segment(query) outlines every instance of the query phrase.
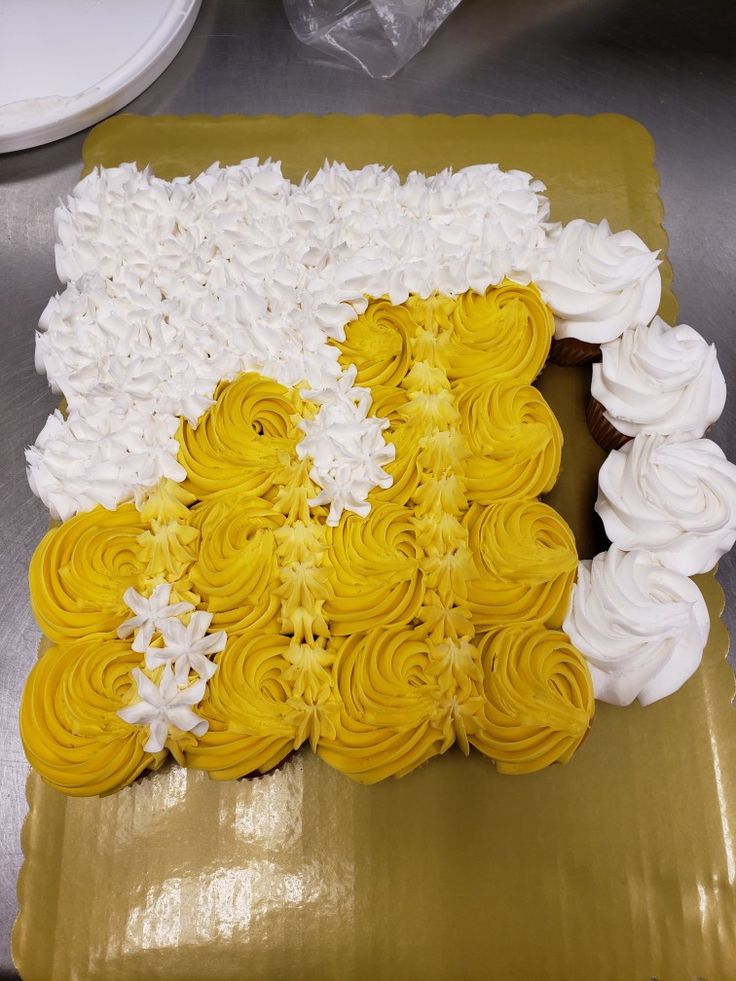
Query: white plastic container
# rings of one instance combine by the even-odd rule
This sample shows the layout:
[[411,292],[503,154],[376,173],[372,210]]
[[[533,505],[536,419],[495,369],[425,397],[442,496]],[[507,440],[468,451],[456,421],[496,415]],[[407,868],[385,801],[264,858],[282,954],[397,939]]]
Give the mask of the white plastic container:
[[168,67],[190,33],[202,0],[1,0],[0,5],[0,153],[44,144],[82,130],[117,111],[144,91]]

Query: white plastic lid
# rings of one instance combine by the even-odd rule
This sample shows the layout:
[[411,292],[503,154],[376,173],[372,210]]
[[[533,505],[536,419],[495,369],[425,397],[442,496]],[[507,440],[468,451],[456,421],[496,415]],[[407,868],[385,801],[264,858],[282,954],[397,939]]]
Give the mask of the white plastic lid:
[[77,132],[109,116],[143,92],[169,65],[190,33],[202,0],[1,0],[0,5],[0,153],[40,145]]

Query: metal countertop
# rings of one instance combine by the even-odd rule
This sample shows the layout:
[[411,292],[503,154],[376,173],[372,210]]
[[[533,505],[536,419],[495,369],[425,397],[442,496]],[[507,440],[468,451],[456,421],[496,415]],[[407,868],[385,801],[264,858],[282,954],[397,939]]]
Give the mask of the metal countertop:
[[[696,9],[684,0],[666,4],[631,0],[464,0],[423,51],[395,78],[383,81],[320,61],[292,35],[279,0],[206,0],[188,41],[167,71],[125,110],[140,113],[408,113],[626,113],[643,123],[654,136],[680,317],[718,344],[719,358],[730,387],[730,403],[711,435],[736,462],[736,124],[735,8],[725,0],[701,0]],[[16,910],[15,882],[21,861],[19,833],[26,810],[24,792],[27,769],[17,730],[17,713],[23,682],[34,660],[39,635],[29,609],[26,576],[31,553],[47,526],[47,512],[27,487],[22,450],[34,440],[56,400],[34,368],[34,330],[45,303],[58,287],[53,258],[53,210],[59,198],[69,192],[78,178],[84,132],[38,149],[0,156],[0,309],[3,322],[0,367],[0,504],[2,605],[0,609],[0,978],[13,977],[8,938]],[[730,602],[725,619],[732,635],[736,627],[736,551],[721,563],[718,577]]]

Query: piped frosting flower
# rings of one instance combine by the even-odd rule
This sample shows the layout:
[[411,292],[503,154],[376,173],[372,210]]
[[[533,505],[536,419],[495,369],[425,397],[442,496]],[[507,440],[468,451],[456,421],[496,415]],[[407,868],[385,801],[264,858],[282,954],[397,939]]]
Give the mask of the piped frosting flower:
[[172,587],[171,583],[162,583],[155,587],[150,597],[143,596],[130,586],[124,593],[124,602],[135,615],[125,621],[118,627],[117,634],[119,638],[124,639],[134,634],[132,645],[133,650],[139,653],[144,653],[151,643],[154,632],[161,632],[166,624],[175,618],[194,609],[192,603],[184,602],[169,603]]
[[149,646],[146,651],[145,665],[148,670],[153,670],[163,664],[173,664],[175,679],[178,685],[186,684],[191,670],[207,681],[215,673],[217,666],[208,656],[224,650],[228,638],[224,631],[218,631],[212,634],[207,633],[213,614],[202,611],[192,613],[188,625],[176,619],[164,620],[161,625],[163,646]]
[[206,681],[201,678],[183,689],[178,685],[170,664],[166,663],[158,684],[137,668],[132,671],[140,700],[118,711],[118,715],[129,724],[149,726],[149,737],[144,747],[146,752],[156,753],[162,750],[168,738],[171,725],[182,732],[190,732],[199,737],[207,731],[208,723],[191,709],[204,698]]

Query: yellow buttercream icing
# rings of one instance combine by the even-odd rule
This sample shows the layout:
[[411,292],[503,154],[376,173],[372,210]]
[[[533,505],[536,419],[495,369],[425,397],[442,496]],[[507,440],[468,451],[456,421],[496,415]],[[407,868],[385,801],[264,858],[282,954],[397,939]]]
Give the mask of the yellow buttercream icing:
[[573,533],[559,514],[547,505],[537,501],[510,501],[491,506],[473,505],[467,513],[465,521],[478,576],[468,583],[468,605],[478,630],[509,623],[539,621],[551,627],[559,627],[566,612],[577,567],[577,557]]
[[339,344],[341,365],[345,368],[354,363],[357,369],[356,385],[364,386],[380,385],[394,387],[400,383],[409,369],[411,359],[410,340],[416,328],[416,324],[405,306],[394,306],[386,299],[370,302],[364,314],[346,326],[346,340]]
[[135,687],[130,671],[140,665],[140,658],[127,642],[102,637],[98,634],[49,649],[36,663],[26,683],[20,708],[20,732],[28,759],[44,780],[56,789],[73,796],[85,796],[112,792],[128,784],[146,769],[157,769],[168,755],[166,751],[151,755],[143,749],[149,734],[145,727],[130,725],[117,716],[117,711],[135,699]]
[[327,529],[328,565],[333,594],[325,606],[332,634],[338,636],[366,630],[379,625],[407,624],[416,616],[423,603],[424,589],[421,567],[423,552],[418,545],[411,510],[400,505],[380,502],[374,505],[365,520],[353,514],[344,516],[337,527]]
[[187,523],[176,521],[165,522],[154,520],[150,523],[150,529],[142,532],[138,539],[140,554],[145,563],[143,578],[154,580],[160,577],[174,581],[180,581],[184,579],[198,554],[199,536],[198,530]]
[[171,584],[175,597],[197,605],[201,598],[193,591],[189,573],[192,565],[197,557],[199,548],[199,531],[194,525],[190,506],[197,499],[184,488],[167,479],[141,494],[138,508],[147,528],[138,538],[140,553],[145,562],[140,581],[143,592],[150,593],[158,584],[167,582]]
[[441,476],[429,475],[427,479],[418,487],[413,496],[417,517],[432,515],[438,519],[445,514],[457,516],[463,513],[468,505],[466,493],[466,482],[463,476],[446,470]]
[[178,436],[180,446],[179,461],[187,471],[186,489],[201,499],[223,491],[239,489],[258,497],[264,496],[273,485],[280,457],[291,455],[302,434],[296,427],[300,419],[310,411],[294,391],[254,373],[245,373],[232,382],[222,383],[215,394],[215,402],[200,419],[196,428],[186,421],[182,422]]
[[427,434],[436,429],[442,430],[457,425],[460,420],[460,414],[450,388],[436,392],[427,392],[419,390],[410,390],[408,402],[399,409],[398,415],[409,425]]
[[197,498],[182,486],[168,479],[163,479],[154,486],[145,490],[141,495],[138,505],[138,509],[144,522],[151,524],[155,522],[164,523],[177,522],[181,524],[186,524],[190,522],[190,506],[196,502]]
[[280,606],[276,591],[279,585],[276,534],[285,520],[268,502],[242,491],[214,495],[192,508],[192,518],[200,536],[199,552],[190,572],[192,584],[202,599],[204,606],[213,616],[212,629],[226,629],[228,634],[278,629],[276,618]]
[[[306,459],[293,466],[285,465],[277,475],[278,482],[283,482],[276,495],[274,508],[281,510],[287,522],[276,532],[279,586],[274,591],[280,602],[279,624],[281,632],[291,636],[296,646],[316,645],[331,635],[323,608],[333,595],[327,562],[327,530],[324,523],[325,513],[323,508],[311,510],[308,499],[317,492],[309,476],[309,463]],[[321,711],[316,709],[307,725],[310,742],[313,742]]]
[[225,651],[214,658],[219,668],[209,683],[206,697],[198,707],[198,713],[209,722],[209,729],[186,753],[187,764],[207,771],[216,779],[231,779],[271,769],[311,737],[316,742],[323,730],[332,734],[338,709],[332,695],[331,654],[325,655],[322,646],[312,659],[301,650],[293,651],[291,638],[276,634],[231,637]]
[[484,702],[479,717],[479,728],[470,735],[471,744],[493,759],[501,772],[511,773],[533,772],[556,762],[567,762],[585,737],[594,714],[594,698],[591,678],[586,662],[564,633],[537,625],[516,625],[489,632],[478,639],[483,671]]
[[385,435],[389,435],[401,425],[402,421],[398,411],[408,402],[408,392],[403,388],[396,388],[378,385],[370,388],[372,403],[369,411],[371,416],[387,419],[390,425],[390,429]]
[[403,776],[431,757],[445,751],[461,733],[461,740],[476,729],[480,700],[471,678],[467,690],[461,690],[444,673],[446,654],[433,655],[433,645],[409,628],[400,625],[386,629],[379,627],[366,633],[346,637],[338,648],[335,669],[341,703],[335,738],[320,740],[317,751],[327,763],[359,782],[369,784],[391,776]]
[[328,569],[311,556],[301,561],[295,561],[280,567],[279,574],[281,583],[275,592],[281,601],[281,610],[280,621],[281,631],[294,637],[300,642],[305,641],[312,643],[318,638],[329,638],[329,631],[323,610],[326,601],[331,597],[333,592]]
[[421,607],[417,616],[417,624],[416,629],[419,635],[427,637],[436,644],[448,639],[457,640],[463,637],[472,637],[475,630],[472,620],[472,615],[466,604],[456,605],[453,599],[444,602],[437,592],[429,591],[425,597],[425,605]]
[[492,378],[497,382],[507,378],[518,383],[531,383],[543,368],[548,355],[554,331],[554,317],[534,286],[524,286],[507,281],[498,287],[491,287],[483,295],[470,290],[457,299],[452,316],[453,340],[448,359],[448,373],[450,378],[465,383]]
[[279,458],[279,466],[273,473],[274,487],[270,497],[273,501],[274,510],[283,515],[287,523],[316,521],[323,520],[327,513],[326,508],[310,506],[309,500],[317,496],[319,489],[309,476],[312,461],[308,458],[300,460],[293,456],[288,458],[284,455]]
[[70,518],[61,525],[48,531],[37,547],[30,563],[29,578],[31,605],[37,621],[44,634],[55,643],[99,633],[113,633],[127,613],[122,594],[130,587],[138,588],[148,561],[140,548],[140,537],[149,530],[133,504],[123,504],[115,512],[98,507]]
[[452,317],[456,301],[448,297],[436,294],[426,299],[411,295],[405,304],[417,324],[411,343],[412,351],[415,362],[426,362],[447,372],[453,341]]
[[405,505],[411,500],[421,482],[422,474],[419,458],[421,449],[420,444],[424,434],[422,429],[402,424],[398,428],[387,431],[384,435],[386,442],[395,446],[395,459],[383,468],[394,482],[386,489],[376,488],[370,492],[369,498],[371,502],[381,502]]
[[402,383],[402,387],[407,390],[425,393],[437,393],[451,390],[451,385],[445,370],[427,361],[421,361],[415,360]]
[[467,493],[470,499],[482,504],[490,504],[503,500],[533,498],[552,489],[559,472],[563,439],[559,423],[539,391],[532,386],[489,380],[458,391],[458,405],[461,418],[460,427],[472,454],[466,462]]
[[453,602],[464,606],[468,598],[468,584],[475,574],[475,567],[471,551],[465,543],[449,549],[437,550],[426,556],[422,566],[427,587],[436,590],[441,601],[449,605]]
[[464,435],[457,429],[452,428],[447,430],[434,429],[421,437],[418,442],[418,462],[422,471],[438,476],[448,472],[464,475],[466,466],[466,462],[471,453]]

